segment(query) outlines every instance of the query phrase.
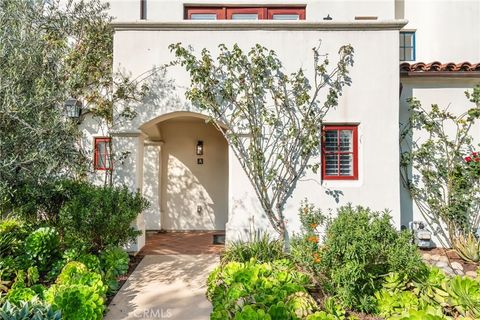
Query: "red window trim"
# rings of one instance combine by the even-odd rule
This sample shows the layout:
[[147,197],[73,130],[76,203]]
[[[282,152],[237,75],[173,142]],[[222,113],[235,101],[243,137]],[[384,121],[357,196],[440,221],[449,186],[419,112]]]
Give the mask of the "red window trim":
[[258,16],[258,20],[262,20],[266,19],[266,13],[267,9],[266,8],[258,7],[249,7],[235,8],[230,7],[226,8],[226,19],[228,20],[232,20],[232,15],[235,14],[257,14]]
[[279,15],[286,14],[284,15],[291,14],[298,14],[299,16],[299,20],[305,20],[306,16],[306,11],[305,7],[293,7],[289,8],[268,8],[268,13],[267,17],[269,20],[273,20],[273,15]]
[[[103,167],[99,166],[99,155],[98,144],[101,142],[106,142],[110,143],[111,142],[111,138],[107,137],[95,137],[94,140],[94,169],[97,170],[112,170],[112,164],[110,160],[110,167]],[[110,149],[106,149],[105,157],[104,161],[105,165],[108,163],[107,158],[107,156],[110,156]]]
[[[358,180],[358,125],[325,125],[322,130],[322,180]],[[353,153],[353,175],[349,176],[345,176],[335,175],[337,176],[330,175],[326,175],[326,151],[323,145],[325,131],[338,131],[341,130],[349,130],[353,132],[352,138],[353,140],[353,152],[342,152],[338,151],[333,153],[341,154]]]
[[218,20],[224,20],[226,16],[226,8],[224,7],[185,7],[185,19],[190,20],[191,20],[191,15],[194,14],[216,14],[217,21]]
[[268,20],[272,19],[274,14],[298,14],[300,20],[305,20],[306,16],[306,6],[284,7],[263,7],[259,6],[245,7],[223,7],[201,6],[184,6],[184,19],[191,20],[191,14],[216,14],[217,20],[231,20],[232,14],[239,13],[257,13],[259,20]]

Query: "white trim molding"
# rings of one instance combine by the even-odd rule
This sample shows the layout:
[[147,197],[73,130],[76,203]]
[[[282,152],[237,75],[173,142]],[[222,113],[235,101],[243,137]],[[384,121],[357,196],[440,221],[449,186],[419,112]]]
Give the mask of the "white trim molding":
[[380,30],[400,30],[409,22],[406,20],[362,20],[341,22],[333,21],[312,22],[308,21],[274,21],[270,20],[252,21],[233,21],[227,20],[205,21],[198,21],[186,20],[179,22],[162,22],[140,21],[128,22],[113,22],[112,26],[117,31],[151,30],[174,31],[184,30],[182,31],[226,30],[314,30],[339,31],[346,30],[357,31]]

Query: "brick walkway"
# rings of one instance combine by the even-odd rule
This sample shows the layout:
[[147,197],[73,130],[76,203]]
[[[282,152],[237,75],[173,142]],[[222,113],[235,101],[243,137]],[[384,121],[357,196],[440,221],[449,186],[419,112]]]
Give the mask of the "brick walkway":
[[213,245],[213,234],[224,234],[224,231],[190,231],[188,232],[148,232],[147,235],[146,244],[139,254],[144,255],[171,255],[180,254],[187,255],[210,254],[218,254],[222,252],[224,248],[224,245]]

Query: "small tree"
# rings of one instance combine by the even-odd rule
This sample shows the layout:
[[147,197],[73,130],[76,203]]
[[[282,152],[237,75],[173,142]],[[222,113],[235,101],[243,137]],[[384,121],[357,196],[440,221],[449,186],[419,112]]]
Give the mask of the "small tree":
[[[336,106],[343,87],[351,83],[348,73],[348,67],[353,65],[353,48],[347,44],[339,49],[339,60],[335,68],[328,72],[329,57],[319,54],[318,48],[313,48],[313,84],[309,80],[302,69],[290,74],[285,73],[282,63],[274,52],[258,44],[245,53],[237,44],[231,50],[223,44],[219,46],[220,52],[217,58],[213,58],[208,50],[203,49],[199,57],[195,56],[192,50],[184,47],[180,44],[174,44],[169,47],[175,53],[178,63],[190,73],[191,86],[187,91],[186,96],[190,101],[208,114],[212,123],[224,136],[251,183],[263,209],[272,226],[284,239],[288,251],[288,234],[285,223],[284,210],[285,203],[308,168],[317,169],[319,164],[310,161],[320,153],[322,122],[328,111]],[[327,90],[325,102],[321,102],[322,90]]]
[[[2,138],[0,142],[0,172],[3,181],[18,182],[26,178],[41,182],[56,176],[74,176],[85,172],[86,159],[77,145],[80,135],[75,122],[65,121],[63,106],[66,99],[72,97],[82,101],[86,110],[105,123],[109,134],[113,125],[122,118],[132,119],[135,115],[131,101],[140,101],[147,88],[142,80],[151,74],[132,80],[121,72],[113,72],[113,30],[107,4],[97,0],[85,1],[64,1],[63,6],[59,0],[43,1],[4,0],[0,4],[0,54],[1,60],[0,81],[0,122],[2,130]],[[122,112],[113,112],[116,105],[122,105]]]
[[[89,156],[79,143],[82,137],[76,122],[66,119],[64,112],[65,101],[71,97],[81,100],[88,111],[107,124],[107,136],[115,122],[113,106],[141,98],[146,89],[140,78],[130,81],[128,77],[112,71],[113,57],[113,30],[110,24],[111,20],[107,11],[108,5],[97,0],[87,1],[40,1],[6,0],[0,2],[0,205],[5,213],[13,207],[21,206],[34,215],[39,211],[52,214],[50,205],[56,196],[57,180],[65,178],[83,178],[88,170]],[[119,118],[131,118],[136,115],[132,108],[125,107],[117,113]],[[106,183],[111,182],[111,176],[105,176]],[[47,205],[43,210],[41,203]]]
[[[424,109],[419,101],[413,98],[409,100],[410,118],[401,131],[401,177],[404,184],[423,217],[437,235],[443,246],[452,247],[461,252],[479,226],[480,222],[480,191],[479,168],[476,164],[480,159],[475,153],[473,157],[468,157],[475,149],[472,138],[470,134],[474,124],[480,117],[480,86],[476,86],[471,94],[467,92],[467,98],[477,106],[460,115],[455,115],[447,110],[443,110],[437,105],[432,105],[430,110]],[[425,138],[413,136],[416,132],[426,134]]]

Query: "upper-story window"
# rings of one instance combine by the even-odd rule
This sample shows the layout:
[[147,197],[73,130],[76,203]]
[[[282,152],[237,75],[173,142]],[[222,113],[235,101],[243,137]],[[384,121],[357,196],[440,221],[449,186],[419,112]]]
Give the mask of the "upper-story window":
[[415,32],[400,32],[400,61],[415,61],[416,52],[415,47]]
[[185,7],[185,19],[192,20],[305,20],[305,7]]

